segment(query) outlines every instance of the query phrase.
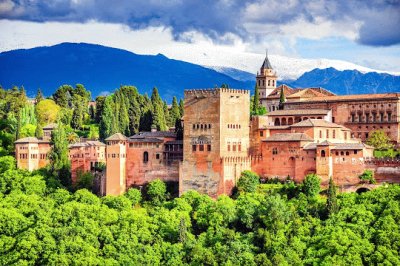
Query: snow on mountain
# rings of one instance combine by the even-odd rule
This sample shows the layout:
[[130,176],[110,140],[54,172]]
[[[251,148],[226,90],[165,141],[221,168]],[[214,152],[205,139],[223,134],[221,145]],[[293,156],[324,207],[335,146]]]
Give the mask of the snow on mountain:
[[[391,72],[378,70],[365,67],[352,63],[340,60],[322,59],[312,59],[294,58],[278,55],[268,55],[269,59],[273,67],[277,72],[279,80],[294,80],[298,78],[303,74],[316,68],[323,69],[332,67],[340,71],[347,70],[357,70],[363,73],[373,72],[382,73],[386,73],[399,76],[400,72]],[[235,52],[231,50],[224,51],[220,50],[207,50],[206,52],[194,53],[189,56],[176,55],[178,59],[202,65],[223,73],[225,72],[226,68],[232,68],[256,74],[260,67],[264,59],[265,55],[252,53],[239,52]],[[169,55],[174,58],[176,58],[173,55]]]

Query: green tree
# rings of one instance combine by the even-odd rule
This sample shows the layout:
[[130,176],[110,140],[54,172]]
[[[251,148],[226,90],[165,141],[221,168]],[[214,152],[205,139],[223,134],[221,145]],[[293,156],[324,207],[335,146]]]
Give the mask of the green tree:
[[115,122],[114,111],[114,105],[113,101],[112,96],[107,96],[104,102],[103,111],[100,122],[99,126],[99,130],[100,138],[103,140],[111,135],[115,133],[117,133]]
[[50,165],[49,163],[50,170],[53,175],[58,177],[62,185],[63,185],[67,188],[71,186],[70,173],[70,163],[68,153],[68,146],[69,144],[67,139],[67,135],[65,130],[65,126],[60,122],[58,122],[57,127],[52,133],[51,139],[51,143],[52,147],[49,155]]
[[36,104],[37,104],[44,99],[41,89],[39,88],[37,91],[37,93],[35,99]]
[[47,99],[40,101],[36,106],[36,111],[38,122],[39,124],[43,125],[55,122],[58,116],[58,114],[60,110],[60,106],[57,105],[54,101],[49,99]]
[[131,206],[134,206],[140,203],[142,199],[142,196],[140,190],[134,188],[130,188],[125,194],[125,197],[129,199],[131,202]]
[[376,149],[380,150],[385,149],[389,149],[393,147],[393,144],[391,144],[391,140],[383,130],[374,130],[370,135],[367,141],[367,144],[372,146]]
[[179,102],[180,117],[182,118],[184,114],[184,102],[181,98]]
[[104,96],[98,96],[95,101],[96,103],[96,108],[95,121],[96,123],[100,123],[103,111],[103,108],[106,97]]
[[16,162],[14,157],[12,156],[4,156],[0,157],[0,174],[6,172],[8,170],[14,170],[16,167]]
[[314,197],[319,194],[320,190],[320,186],[321,180],[316,174],[308,174],[305,178],[302,184],[302,187],[303,193],[309,197]]
[[167,128],[164,111],[164,104],[160,96],[156,87],[154,87],[153,90],[151,97],[152,107],[152,111],[153,125],[155,125],[159,131],[163,131],[167,130]]
[[240,177],[237,183],[237,187],[240,192],[255,192],[257,188],[257,187],[260,183],[260,179],[258,175],[252,171],[246,170],[242,172]]
[[19,138],[31,137],[35,136],[36,128],[36,126],[31,124],[24,124],[26,125],[22,126],[19,132]]
[[[167,130],[168,128],[172,122],[168,108],[167,102],[165,100],[163,103],[163,111],[165,119]],[[175,124],[174,122],[173,125]]]
[[332,177],[330,177],[329,181],[329,185],[327,195],[328,195],[327,202],[327,206],[328,214],[331,215],[337,212],[338,211],[337,198],[337,189]]
[[162,204],[166,199],[166,184],[162,181],[159,179],[158,179],[151,181],[147,186],[147,194],[153,205],[158,206]]
[[42,126],[39,124],[36,126],[35,133],[35,137],[40,138],[42,138],[44,133],[43,130]]
[[260,97],[259,88],[257,84],[255,86],[255,90],[254,94],[252,110],[251,113],[254,115],[258,115],[258,114],[260,107]]
[[374,172],[371,170],[365,170],[359,177],[361,181],[368,182],[375,185],[376,181],[374,177]]
[[283,87],[282,85],[280,92],[279,108],[279,110],[283,110],[284,108],[284,104],[286,101],[286,100]]
[[77,189],[88,189],[89,191],[93,191],[94,177],[92,173],[90,172],[86,172],[78,171],[77,174],[77,179],[75,187]]

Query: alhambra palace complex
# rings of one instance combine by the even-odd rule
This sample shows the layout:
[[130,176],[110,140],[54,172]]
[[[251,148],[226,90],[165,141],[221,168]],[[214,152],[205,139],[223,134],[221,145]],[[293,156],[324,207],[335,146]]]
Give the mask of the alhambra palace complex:
[[[130,137],[117,133],[107,138],[104,143],[97,141],[87,141],[70,145],[70,153],[72,180],[76,181],[78,171],[93,171],[99,163],[107,163],[101,195],[118,195],[124,192],[130,187],[143,185],[157,178],[167,181],[179,182],[179,193],[194,190],[216,197],[221,194],[230,194],[243,170],[252,170],[264,178],[290,178],[300,183],[308,173],[315,173],[322,178],[322,186],[326,186],[331,175],[341,191],[351,191],[359,185],[359,175],[367,169],[374,170],[377,182],[400,182],[400,162],[396,159],[373,159],[373,148],[364,143],[373,130],[382,129],[396,145],[400,143],[400,93],[338,96],[322,88],[293,89],[285,85],[277,86],[277,77],[267,57],[255,79],[259,88],[260,103],[268,110],[267,115],[250,117],[250,91],[223,88],[184,90],[184,140],[177,140],[174,132],[164,131],[142,132]],[[16,156],[18,167],[31,170],[45,166],[48,162],[47,157],[50,147],[51,132],[56,125],[52,124],[44,128],[43,140],[32,137],[16,140]],[[279,108],[281,92],[286,98],[283,108]]]

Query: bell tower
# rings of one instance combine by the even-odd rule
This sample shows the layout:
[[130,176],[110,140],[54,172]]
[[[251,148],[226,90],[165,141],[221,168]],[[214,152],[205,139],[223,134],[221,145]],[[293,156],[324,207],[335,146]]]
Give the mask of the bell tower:
[[268,52],[266,52],[266,56],[264,61],[260,69],[260,72],[257,73],[256,79],[257,85],[259,89],[259,97],[262,105],[266,107],[266,98],[277,86],[276,81],[277,83],[277,77],[276,73],[273,69],[271,64],[268,58]]

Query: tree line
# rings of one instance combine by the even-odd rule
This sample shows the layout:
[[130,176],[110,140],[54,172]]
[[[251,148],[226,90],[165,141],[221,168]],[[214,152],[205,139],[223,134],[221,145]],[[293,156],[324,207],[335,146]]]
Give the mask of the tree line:
[[221,196],[215,200],[191,190],[177,198],[172,198],[164,182],[155,180],[142,190],[130,189],[124,195],[99,197],[84,189],[72,193],[57,186],[39,171],[32,172],[16,170],[14,157],[0,157],[0,265],[68,265],[75,264],[100,265],[276,265],[400,265],[400,233],[400,185],[389,185],[361,194],[351,193],[337,194],[333,179],[329,191],[319,191],[319,177],[311,176],[301,184],[297,185],[290,181],[282,183],[259,184],[258,177],[250,172],[244,173],[240,179],[236,193],[233,197]]

